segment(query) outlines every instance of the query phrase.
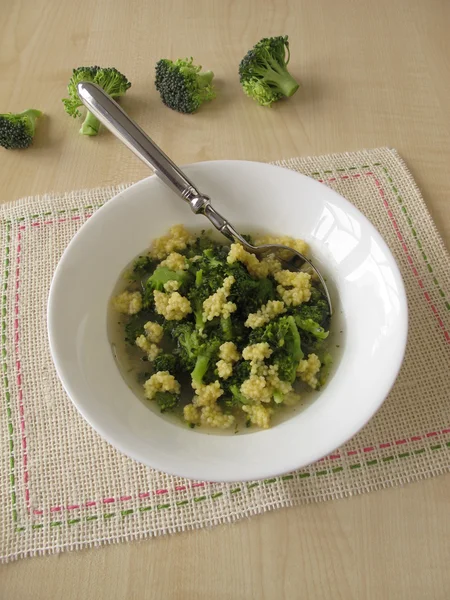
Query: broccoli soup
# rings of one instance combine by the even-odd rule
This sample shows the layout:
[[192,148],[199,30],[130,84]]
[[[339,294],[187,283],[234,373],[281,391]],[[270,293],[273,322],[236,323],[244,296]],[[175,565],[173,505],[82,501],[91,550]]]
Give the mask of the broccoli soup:
[[[116,285],[109,309],[108,332],[118,366],[126,382],[136,395],[167,418],[203,432],[247,432],[268,428],[308,404],[326,381],[331,367],[331,356],[327,349],[337,345],[329,339],[330,316],[328,304],[320,285],[310,273],[286,271],[274,255],[260,260],[237,243],[220,243],[205,233],[193,234],[177,224],[164,236],[155,240],[150,248],[129,265]],[[292,238],[254,235],[252,243],[283,243],[303,253],[308,253],[306,242]]]

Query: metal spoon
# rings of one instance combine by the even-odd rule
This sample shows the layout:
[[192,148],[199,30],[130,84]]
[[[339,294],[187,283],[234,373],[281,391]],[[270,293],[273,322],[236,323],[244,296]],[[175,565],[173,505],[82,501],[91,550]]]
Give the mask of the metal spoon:
[[332,311],[331,298],[324,279],[320,272],[306,256],[286,246],[273,244],[257,246],[248,243],[221,214],[214,209],[208,196],[199,192],[195,186],[188,178],[171,160],[102,88],[95,84],[88,82],[80,82],[77,87],[79,96],[85,106],[102,123],[121,141],[129,148],[148,166],[152,168],[157,176],[170,188],[189,204],[194,213],[206,216],[217,230],[233,242],[239,242],[247,251],[259,256],[273,254],[291,270],[305,270],[305,266],[313,270],[322,284],[328,303],[331,315]]

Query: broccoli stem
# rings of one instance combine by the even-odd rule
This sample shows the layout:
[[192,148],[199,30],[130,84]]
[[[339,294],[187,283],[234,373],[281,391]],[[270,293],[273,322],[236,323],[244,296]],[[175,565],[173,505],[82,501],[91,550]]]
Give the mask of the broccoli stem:
[[90,136],[96,136],[98,133],[100,125],[100,121],[91,113],[88,111],[85,119],[81,127],[80,132],[82,134]]
[[224,318],[222,317],[220,321],[222,332],[226,341],[231,341],[233,338],[233,327],[231,317]]
[[281,93],[287,97],[291,97],[296,92],[299,87],[299,85],[295,79],[289,73],[286,68],[282,67],[274,60],[270,60],[268,66],[267,72],[262,73],[264,80],[269,83],[273,83],[277,85]]
[[198,331],[202,331],[204,329],[205,325],[205,321],[204,321],[202,309],[200,309],[195,311],[195,326]]
[[242,394],[238,385],[234,384],[230,386],[230,391],[235,401],[236,401],[241,404],[250,404],[250,401]]
[[273,397],[274,401],[276,404],[280,404],[284,402],[284,394],[280,391],[279,390],[275,390]]
[[209,357],[204,355],[198,355],[194,369],[191,374],[192,381],[197,384],[202,384],[204,375],[205,375],[208,369],[209,363]]
[[29,109],[19,114],[19,116],[23,116],[28,118],[34,136],[34,134],[36,121],[37,119],[38,118],[42,116],[42,112],[38,110],[34,109]]
[[211,85],[214,75],[215,74],[211,71],[205,71],[207,72],[202,72],[197,75],[198,79],[199,86],[202,87],[206,87],[210,85]]

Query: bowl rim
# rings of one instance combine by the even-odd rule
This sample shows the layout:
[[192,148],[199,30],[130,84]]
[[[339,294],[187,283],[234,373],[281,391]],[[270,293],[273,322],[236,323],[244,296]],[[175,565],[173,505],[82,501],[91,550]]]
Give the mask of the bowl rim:
[[[197,480],[202,479],[195,467],[182,468],[182,472],[158,461],[148,460],[112,435],[103,426],[102,422],[91,417],[83,404],[76,400],[77,394],[59,359],[56,349],[57,343],[57,336],[53,322],[55,317],[55,290],[60,275],[65,267],[64,262],[74,246],[79,243],[79,236],[89,227],[93,227],[98,220],[121,196],[146,185],[149,180],[158,180],[157,176],[153,174],[129,186],[112,197],[100,208],[78,229],[63,252],[52,277],[47,304],[47,328],[51,356],[59,379],[68,397],[85,420],[102,438],[123,454],[142,464],[175,476]],[[396,359],[397,363],[391,375],[380,389],[378,400],[372,403],[371,409],[357,420],[353,421],[352,433],[348,434],[347,430],[334,434],[333,443],[325,453],[321,450],[311,451],[308,457],[299,464],[298,460],[286,458],[286,466],[275,471],[261,467],[249,476],[240,477],[238,481],[249,481],[277,476],[303,468],[319,460],[335,449],[353,438],[373,417],[382,405],[396,381],[405,356],[408,334],[408,303],[402,275],[393,254],[377,229],[363,213],[347,199],[331,188],[326,189],[353,211],[357,212],[359,216],[372,230],[378,242],[391,259],[391,266],[400,291],[399,295],[400,309],[402,318],[401,331]],[[318,185],[324,184],[299,172],[276,165],[255,161],[225,159],[221,160],[202,161],[186,164],[180,168],[188,170],[192,168],[235,163],[266,167],[288,172],[309,180]],[[209,481],[226,482],[236,481],[235,477],[224,476],[218,479],[207,478]]]

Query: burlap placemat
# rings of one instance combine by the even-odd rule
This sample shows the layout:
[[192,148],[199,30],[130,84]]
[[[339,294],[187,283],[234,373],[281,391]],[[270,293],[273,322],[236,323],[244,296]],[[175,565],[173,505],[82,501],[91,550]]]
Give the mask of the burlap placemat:
[[227,485],[183,480],[149,469],[119,454],[86,424],[67,397],[57,378],[47,346],[46,303],[50,283],[57,262],[72,236],[93,212],[125,186],[27,198],[1,207],[1,282],[2,376],[0,438],[1,510],[0,555],[3,560],[155,535],[223,523],[272,509],[307,502],[340,498],[436,475],[450,470],[450,417],[449,404],[450,376],[450,260],[410,173],[394,151],[384,149],[322,157],[294,159],[277,163],[325,182],[356,205],[380,231],[398,261],[406,285],[410,311],[410,333],[405,361],[394,389],[378,414],[355,438],[318,463],[295,473],[262,481]]

